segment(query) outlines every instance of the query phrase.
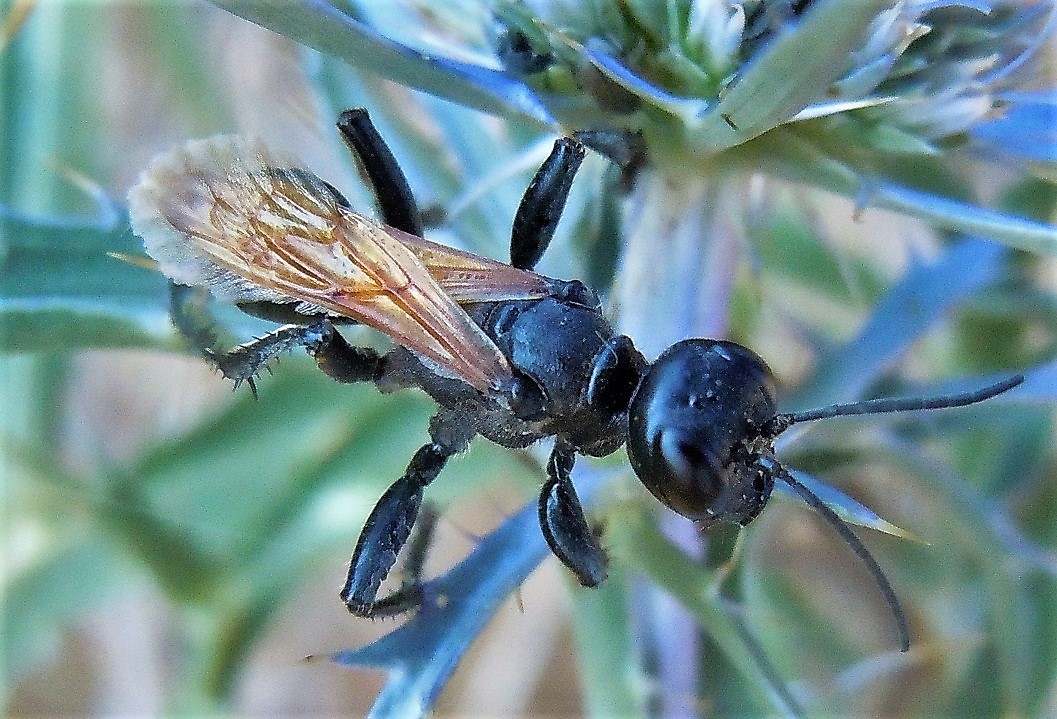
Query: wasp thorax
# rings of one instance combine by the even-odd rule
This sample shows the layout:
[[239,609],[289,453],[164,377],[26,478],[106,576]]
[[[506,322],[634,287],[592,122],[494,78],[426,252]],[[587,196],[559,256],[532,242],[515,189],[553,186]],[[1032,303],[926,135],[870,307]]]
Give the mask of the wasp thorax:
[[658,500],[685,517],[704,522],[727,519],[744,524],[754,519],[768,499],[774,480],[757,462],[760,456],[773,454],[771,438],[764,435],[763,428],[776,414],[775,388],[770,370],[758,355],[735,343],[704,339],[680,341],[662,354],[651,366],[630,404],[627,445],[630,461],[641,482]]

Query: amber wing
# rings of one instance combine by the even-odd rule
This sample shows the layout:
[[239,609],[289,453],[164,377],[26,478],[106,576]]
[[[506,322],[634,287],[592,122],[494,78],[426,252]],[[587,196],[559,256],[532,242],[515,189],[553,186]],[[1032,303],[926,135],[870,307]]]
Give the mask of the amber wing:
[[430,242],[379,225],[351,211],[336,190],[296,162],[272,152],[259,142],[229,136],[194,142],[155,161],[130,193],[130,213],[134,230],[144,238],[146,249],[176,283],[207,286],[219,297],[234,301],[296,302],[298,311],[349,317],[377,329],[482,391],[507,386],[512,374],[506,358],[457,303],[462,302],[541,297],[549,294],[551,282],[536,274]]

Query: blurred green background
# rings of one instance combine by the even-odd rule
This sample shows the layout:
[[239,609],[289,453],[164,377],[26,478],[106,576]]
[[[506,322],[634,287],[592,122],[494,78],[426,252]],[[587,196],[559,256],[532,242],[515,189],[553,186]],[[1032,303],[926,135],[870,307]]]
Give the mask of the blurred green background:
[[[7,2],[0,68],[0,229],[0,469],[3,481],[3,703],[8,716],[215,714],[328,716],[366,713],[384,677],[302,657],[365,644],[394,625],[352,619],[336,599],[350,550],[373,503],[425,438],[431,404],[417,391],[381,397],[372,387],[334,386],[302,356],[289,357],[259,383],[260,401],[232,388],[187,352],[169,327],[163,278],[106,253],[143,254],[123,215],[124,193],[157,151],[220,131],[254,134],[293,152],[365,210],[372,205],[331,125],[342,106],[367,105],[403,164],[422,205],[461,209],[436,235],[502,259],[511,216],[543,148],[535,128],[482,115],[355,71],[207,4]],[[730,577],[716,570],[731,553],[729,532],[710,547],[702,587],[713,579],[808,713],[874,716],[1027,716],[1057,712],[1057,480],[1052,403],[1004,402],[929,419],[820,425],[782,456],[791,465],[819,474],[928,544],[861,531],[909,611],[916,645],[908,657],[895,653],[888,612],[848,549],[799,503],[778,499],[744,535]],[[550,558],[507,603],[461,665],[438,705],[438,713],[469,716],[609,714],[623,697],[630,715],[656,708],[665,690],[661,657],[619,643],[643,632],[643,608],[664,606],[637,571],[679,596],[688,576],[661,576],[645,537],[610,531],[615,566],[611,587],[593,594],[577,589]],[[812,211],[801,210],[802,189],[777,193],[769,220],[750,228],[752,262],[740,262],[731,297],[730,334],[762,353],[788,388],[819,372],[817,348],[841,346],[920,257],[938,252],[933,233],[916,222],[876,211],[853,223],[851,203],[812,198]],[[1057,346],[1057,266],[1053,258],[1023,255],[995,262],[993,280],[973,289],[914,343],[903,363],[906,377],[928,380],[1046,364]],[[429,573],[442,572],[534,494],[542,454],[508,452],[479,440],[428,492],[445,510]],[[606,284],[620,241],[600,208],[616,205],[601,158],[590,157],[543,272]],[[676,702],[706,714],[737,716],[772,712],[722,649],[705,639],[696,650],[697,686]],[[601,501],[601,517],[655,516],[640,487],[623,472]],[[1029,181],[1010,188],[1007,200],[1051,223],[1054,197]],[[217,308],[234,344],[268,326]]]

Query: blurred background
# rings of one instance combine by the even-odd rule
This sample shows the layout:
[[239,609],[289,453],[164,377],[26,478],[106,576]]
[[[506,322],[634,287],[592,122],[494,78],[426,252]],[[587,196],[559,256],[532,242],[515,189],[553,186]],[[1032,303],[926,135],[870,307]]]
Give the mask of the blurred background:
[[[286,358],[259,381],[260,400],[232,387],[187,350],[168,324],[166,287],[161,275],[109,255],[143,256],[124,216],[124,196],[154,155],[197,136],[251,133],[298,156],[369,215],[374,207],[332,125],[342,107],[367,106],[404,167],[422,205],[450,213],[430,237],[503,260],[516,203],[553,139],[527,120],[489,115],[407,89],[204,3],[12,1],[1,4],[0,261],[0,470],[3,482],[3,707],[7,716],[251,715],[324,716],[367,714],[385,679],[384,673],[303,658],[367,644],[398,624],[352,618],[336,597],[359,529],[375,501],[425,439],[432,404],[418,391],[381,397],[372,387],[334,386],[301,354]],[[779,496],[752,527],[704,542],[682,521],[662,515],[628,471],[623,454],[581,466],[612,476],[594,509],[602,526],[639,511],[693,557],[707,594],[749,630],[744,643],[808,713],[874,716],[1042,716],[1057,711],[1057,477],[1054,423],[1057,263],[1051,255],[1010,250],[986,241],[954,254],[955,238],[917,220],[805,187],[749,179],[733,194],[647,178],[627,194],[601,157],[586,162],[558,236],[540,269],[551,276],[590,279],[646,354],[655,355],[678,328],[650,328],[682,296],[695,306],[692,334],[727,335],[752,347],[772,365],[792,409],[843,400],[829,390],[864,366],[873,373],[850,392],[902,394],[1029,370],[1025,396],[936,416],[824,424],[805,432],[781,457],[841,489],[920,540],[857,529],[886,571],[910,616],[915,645],[908,656],[896,652],[889,612],[852,553],[804,505]],[[647,548],[612,537],[613,588],[595,595],[580,589],[551,557],[508,599],[459,665],[435,708],[439,716],[750,715],[776,712],[708,627],[674,616],[687,576],[658,577]],[[440,575],[535,495],[547,449],[512,453],[479,440],[431,486],[427,497],[444,510],[426,574]],[[1052,182],[994,166],[970,177],[994,201],[1052,225],[1056,196]],[[719,202],[706,222],[640,217],[672,195],[685,206]],[[229,309],[216,308],[232,345],[270,328]],[[647,275],[677,267],[672,293],[651,302]],[[690,240],[691,262],[661,236],[642,238],[651,229]],[[702,227],[731,241],[696,245]],[[363,343],[385,342],[361,329],[348,336]],[[708,293],[682,292],[699,276]],[[422,2],[409,13],[431,20]]]

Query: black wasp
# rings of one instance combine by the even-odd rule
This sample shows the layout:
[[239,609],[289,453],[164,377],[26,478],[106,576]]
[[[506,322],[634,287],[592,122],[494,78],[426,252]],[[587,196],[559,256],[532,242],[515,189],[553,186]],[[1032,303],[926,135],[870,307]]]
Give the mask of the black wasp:
[[[227,377],[249,383],[268,360],[291,347],[304,346],[327,375],[341,382],[373,381],[382,392],[419,386],[441,406],[429,426],[430,441],[415,454],[406,471],[379,499],[358,540],[341,597],[351,613],[379,617],[408,611],[422,599],[416,583],[379,598],[378,593],[418,517],[424,491],[450,459],[479,434],[507,448],[524,448],[543,438],[555,437],[538,503],[540,526],[551,550],[585,586],[596,586],[606,578],[606,558],[588,524],[570,477],[576,455],[604,456],[626,444],[632,467],[646,488],[667,507],[704,526],[723,519],[746,525],[761,512],[779,478],[828,520],[865,562],[896,616],[903,650],[910,643],[903,613],[879,566],[843,521],[776,461],[773,440],[793,423],[836,416],[959,406],[983,401],[1020,383],[1020,376],[976,392],[931,399],[876,400],[793,414],[777,413],[774,380],[761,357],[733,342],[697,338],[676,343],[651,363],[603,317],[597,293],[580,282],[550,279],[530,272],[550,242],[586,148],[577,138],[560,138],[526,191],[514,218],[509,265],[424,240],[421,217],[404,175],[363,109],[342,113],[337,126],[374,188],[384,225],[355,213],[338,190],[293,160],[270,151],[257,141],[228,137],[197,141],[156,159],[130,194],[130,217],[147,250],[174,284],[203,287],[254,315],[291,323],[229,352],[204,351]],[[354,321],[386,333],[397,345],[385,354],[349,345],[333,326]]]

